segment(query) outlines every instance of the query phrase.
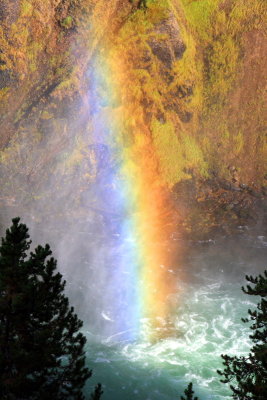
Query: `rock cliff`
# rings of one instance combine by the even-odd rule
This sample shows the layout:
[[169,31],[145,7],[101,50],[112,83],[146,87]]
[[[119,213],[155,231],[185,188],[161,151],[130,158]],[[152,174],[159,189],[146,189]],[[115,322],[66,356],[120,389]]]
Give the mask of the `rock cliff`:
[[[19,213],[40,215],[69,215],[75,207],[77,216],[84,214],[84,191],[93,191],[109,147],[107,143],[95,143],[92,137],[94,69],[98,69],[101,83],[94,96],[100,99],[99,89],[105,91],[105,71],[98,54],[109,61],[109,76],[119,88],[103,107],[107,113],[115,115],[123,107],[124,113],[120,141],[124,147],[139,150],[140,143],[145,143],[146,151],[142,154],[144,165],[151,163],[151,148],[157,156],[153,166],[161,177],[171,202],[179,212],[178,220],[186,232],[208,232],[221,226],[237,225],[250,223],[256,225],[266,212],[267,176],[266,114],[263,107],[265,98],[267,57],[266,44],[266,2],[261,0],[148,0],[142,3],[136,0],[22,0],[16,1],[2,0],[0,6],[0,147],[1,207],[7,216]],[[96,212],[92,199],[91,208],[91,213]]]

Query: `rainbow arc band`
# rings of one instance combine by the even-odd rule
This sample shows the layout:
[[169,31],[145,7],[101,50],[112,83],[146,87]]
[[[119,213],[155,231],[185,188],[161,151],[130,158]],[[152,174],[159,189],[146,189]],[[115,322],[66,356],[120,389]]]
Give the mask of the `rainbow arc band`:
[[103,51],[95,57],[90,73],[91,87],[88,95],[92,120],[92,143],[106,146],[109,150],[109,165],[101,175],[101,182],[97,188],[99,197],[112,213],[120,216],[116,222],[116,227],[111,227],[117,239],[110,263],[112,270],[109,283],[114,287],[113,307],[118,331],[128,331],[129,340],[137,340],[143,327],[140,321],[149,320],[151,329],[158,327],[160,321],[167,320],[170,310],[169,295],[175,291],[173,277],[168,271],[171,256],[168,250],[168,240],[171,234],[170,213],[166,192],[166,186],[159,173],[159,161],[153,148],[148,129],[144,123],[143,112],[139,105],[134,103],[129,78],[129,71],[127,65],[122,56],[114,51]]

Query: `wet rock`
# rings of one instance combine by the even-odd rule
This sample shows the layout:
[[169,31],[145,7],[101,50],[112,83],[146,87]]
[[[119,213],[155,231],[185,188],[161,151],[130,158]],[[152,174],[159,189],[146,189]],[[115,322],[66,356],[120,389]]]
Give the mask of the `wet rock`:
[[54,127],[53,120],[51,119],[40,119],[38,122],[38,128],[40,132],[42,135],[42,140],[46,141],[49,137],[52,132],[54,131]]
[[165,113],[163,113],[160,111],[158,111],[156,117],[161,124],[162,124],[166,123],[166,118],[164,114]]
[[184,201],[188,204],[192,204],[196,202],[197,189],[196,186],[194,179],[188,179],[176,183],[173,187],[172,190],[175,195],[176,198],[180,200]]
[[144,123],[148,125],[148,123],[149,125],[151,121],[153,116],[153,113],[148,111],[144,111]]
[[192,119],[193,115],[193,113],[185,111],[186,112],[177,111],[179,117],[181,121],[185,123],[189,123]]
[[150,62],[152,61],[150,52],[148,50],[144,50],[146,51],[143,51],[141,58],[141,61],[146,64],[148,63],[152,63]]
[[184,53],[186,49],[186,45],[182,42],[178,42],[178,41],[174,43],[174,48],[173,46],[174,54],[176,59],[179,59],[183,57],[183,53]]
[[178,23],[174,16],[175,15],[170,14],[168,18],[155,25],[154,29],[151,33],[151,37],[148,42],[153,54],[162,62],[167,69],[171,69],[172,63],[176,60],[181,59],[186,49],[186,45],[182,40]]
[[0,5],[0,21],[8,20],[6,21],[10,24],[16,21],[18,17],[20,9],[20,6],[18,1],[16,0],[1,0]]
[[241,183],[239,186],[241,189],[246,190],[248,189],[248,185]]
[[0,89],[2,89],[10,86],[10,85],[12,81],[11,71],[9,70],[0,70]]
[[155,40],[150,40],[148,43],[151,49],[153,54],[163,63],[166,68],[170,69],[172,64],[173,59],[171,49],[170,49],[168,44],[164,41],[160,41],[157,39],[153,39]]
[[221,187],[226,190],[230,191],[234,191],[238,192],[241,191],[241,188],[236,186],[232,183],[228,181],[224,180],[221,180],[220,183]]
[[171,49],[174,57],[174,59],[178,59],[182,58],[184,53],[186,49],[186,47],[183,41],[182,42],[179,26],[177,21],[173,14],[170,14],[169,18],[162,21],[157,25],[156,24],[155,30],[157,33],[164,34],[168,36],[168,41],[170,44]]
[[193,95],[193,90],[192,86],[182,85],[178,85],[180,86],[177,86],[176,90],[173,94],[179,98],[182,99],[190,96]]
[[259,198],[261,198],[261,194],[257,191],[250,187],[248,189],[249,194],[254,197]]
[[3,21],[5,17],[6,9],[6,5],[4,4],[0,4],[0,21]]
[[232,210],[234,208],[234,204],[232,203],[228,205],[227,205],[226,209],[228,210]]
[[88,146],[89,154],[89,163],[91,168],[95,168],[97,174],[101,170],[105,169],[109,166],[110,162],[110,158],[109,149],[105,144],[93,144]]
[[172,98],[174,99],[172,101],[168,100],[168,102],[165,102],[164,105],[165,110],[169,110],[173,111],[179,116],[180,120],[184,123],[188,123],[192,120],[193,114],[193,113],[183,109],[184,107],[184,105],[179,102],[179,99]]

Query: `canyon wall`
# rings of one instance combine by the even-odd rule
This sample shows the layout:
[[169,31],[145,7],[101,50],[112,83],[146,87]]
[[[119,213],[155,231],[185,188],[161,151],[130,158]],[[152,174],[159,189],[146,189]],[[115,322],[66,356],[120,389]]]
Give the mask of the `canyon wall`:
[[[118,137],[121,146],[136,155],[134,162],[138,162],[138,153],[142,159],[142,165],[153,166],[165,186],[164,190],[175,212],[176,222],[184,233],[202,238],[214,231],[228,232],[240,225],[263,226],[266,216],[267,174],[266,115],[264,111],[267,60],[266,41],[266,4],[264,0],[149,0],[142,2],[135,0],[19,0],[2,0],[0,7],[0,169],[2,224],[11,216],[20,215],[37,220],[67,218],[75,212],[75,218],[84,218],[89,213],[97,218],[110,210],[97,207],[94,201],[94,186],[100,175],[108,148],[93,139],[93,125],[94,105],[91,100],[93,92],[98,103],[103,96],[100,92],[108,91],[105,73],[116,87],[103,107],[103,113],[113,113],[115,119],[119,109],[124,116]],[[109,63],[106,71],[101,63],[99,53]],[[96,69],[99,75],[99,88],[94,89]],[[116,163],[115,156],[110,162],[110,167]]]

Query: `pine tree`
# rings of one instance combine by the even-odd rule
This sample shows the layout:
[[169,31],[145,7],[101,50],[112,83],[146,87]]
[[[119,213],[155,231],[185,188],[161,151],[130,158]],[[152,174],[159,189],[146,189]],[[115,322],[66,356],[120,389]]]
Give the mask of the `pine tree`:
[[99,383],[98,383],[95,388],[94,392],[91,395],[90,400],[99,400],[101,397],[103,393],[102,389],[102,385]]
[[186,388],[184,392],[186,396],[186,397],[181,396],[181,400],[199,400],[198,397],[192,397],[194,396],[193,385],[191,381],[188,385],[187,390]]
[[253,288],[248,284],[246,288],[242,287],[243,292],[249,295],[256,295],[261,296],[261,300],[257,305],[257,309],[253,311],[248,310],[249,318],[242,319],[243,323],[252,322],[251,329],[253,333],[250,337],[254,344],[247,357],[242,356],[238,357],[236,356],[232,357],[227,355],[222,355],[223,363],[225,367],[224,371],[218,371],[219,374],[225,378],[221,380],[224,383],[231,383],[230,387],[233,393],[233,398],[241,400],[265,400],[267,395],[267,298],[267,270],[264,274],[254,278],[251,276],[246,276],[247,280],[255,286]]
[[71,400],[84,400],[82,389],[86,380],[91,376],[91,372],[85,365],[85,353],[84,348],[86,341],[85,336],[79,331],[83,324],[78,318],[64,293],[65,284],[60,273],[56,272],[56,260],[48,257],[52,254],[49,245],[39,246],[27,257],[27,253],[31,243],[26,225],[20,223],[20,218],[14,218],[12,227],[8,229],[0,247],[0,400],[52,400],[66,399]]

